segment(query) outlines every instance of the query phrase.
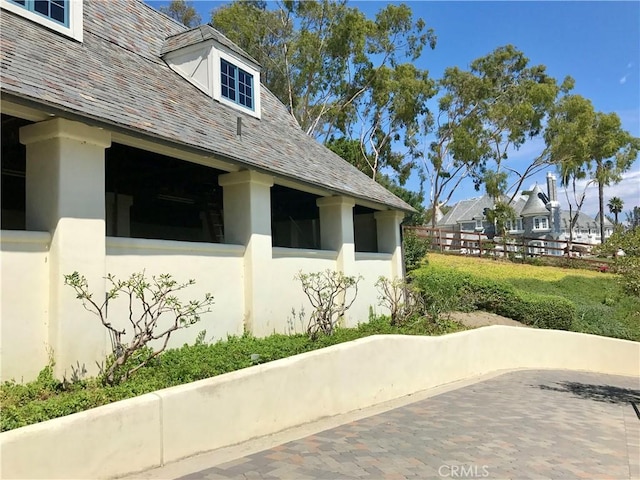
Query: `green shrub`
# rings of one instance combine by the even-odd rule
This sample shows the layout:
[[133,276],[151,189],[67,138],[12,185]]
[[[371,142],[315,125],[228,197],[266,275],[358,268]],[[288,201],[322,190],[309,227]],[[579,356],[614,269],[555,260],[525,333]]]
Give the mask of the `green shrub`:
[[200,341],[193,345],[185,345],[180,348],[167,350],[137,371],[135,375],[117,385],[104,385],[95,378],[67,385],[53,377],[53,365],[46,366],[35,381],[21,384],[11,381],[0,385],[0,402],[2,409],[0,420],[0,430],[4,431],[59,417],[172,386],[203,379],[255,365],[376,334],[441,334],[462,329],[460,325],[452,323],[432,324],[423,319],[418,322],[410,322],[400,327],[391,325],[389,317],[371,316],[370,322],[362,324],[355,328],[336,328],[331,335],[320,335],[312,341],[307,334],[287,335],[275,334],[265,338],[256,338],[248,334],[241,336],[232,336],[212,344],[206,344]]
[[541,295],[529,293],[519,292],[496,306],[494,313],[508,317],[527,325],[535,326],[541,328],[564,330],[570,330],[574,319],[576,316],[576,307],[572,302],[562,297],[550,295]]
[[403,232],[403,250],[405,269],[407,273],[412,271],[427,263],[427,256],[429,249],[430,240],[427,238],[421,237],[416,234],[414,230],[406,229]]
[[636,340],[638,339],[631,328],[616,318],[614,306],[603,304],[601,305],[584,305],[579,307],[576,318],[573,323],[572,330],[585,333],[624,339],[631,340]]
[[476,277],[470,274],[451,269],[439,267],[429,267],[417,271],[413,276],[414,282],[422,292],[429,313],[435,319],[446,312],[456,310],[466,311],[483,310],[501,315],[529,325],[545,328],[569,330],[576,315],[575,305],[567,299],[554,295],[537,295],[519,291],[507,283]]

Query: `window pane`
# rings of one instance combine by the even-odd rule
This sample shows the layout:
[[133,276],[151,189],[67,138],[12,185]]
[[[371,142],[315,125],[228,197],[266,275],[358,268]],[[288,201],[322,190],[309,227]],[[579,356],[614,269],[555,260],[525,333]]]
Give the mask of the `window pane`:
[[35,0],[34,9],[37,12],[46,16],[50,16],[49,11],[49,1],[47,0]]
[[239,98],[239,103],[249,108],[253,108],[252,93],[252,85],[253,77],[248,73],[238,68],[238,87],[240,95]]
[[65,23],[65,5],[63,0],[52,0],[51,5],[51,18],[61,23]]
[[235,67],[224,60],[221,60],[221,92],[222,96],[231,100],[236,101],[236,67]]

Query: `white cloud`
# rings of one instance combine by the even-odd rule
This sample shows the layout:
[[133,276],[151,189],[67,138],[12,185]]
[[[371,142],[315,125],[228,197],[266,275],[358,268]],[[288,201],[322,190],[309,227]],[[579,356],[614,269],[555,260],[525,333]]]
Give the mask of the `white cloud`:
[[634,62],[630,62],[627,64],[627,68],[629,69],[632,68],[634,64],[632,63]]
[[624,76],[620,78],[619,83],[621,84],[625,84],[629,75],[627,74],[625,75]]
[[[606,204],[610,198],[615,196],[621,198],[624,203],[624,211],[630,210],[635,206],[640,206],[640,169],[637,168],[624,174],[621,182],[604,188],[605,214],[609,214]],[[597,184],[593,183],[587,188],[585,201],[581,211],[592,217],[596,216],[599,210],[598,199],[598,189]],[[565,205],[566,199],[563,191],[559,195],[561,203],[564,208],[569,208]],[[587,181],[581,181],[577,183],[577,191],[581,192]]]
[[[606,205],[610,198],[616,196],[622,199],[624,203],[624,212],[631,210],[635,206],[640,206],[640,165],[634,165],[634,169],[624,174],[621,182],[604,188],[605,215],[610,214]],[[598,203],[598,188],[596,183],[592,183],[587,188],[585,194],[585,199],[581,212],[593,218],[598,214],[599,207]],[[546,171],[533,177],[529,183],[527,190],[532,190],[536,182],[546,194]],[[562,209],[568,210],[567,198],[564,187],[560,186],[558,179],[558,198]],[[576,191],[579,196],[583,192],[587,181],[583,180],[576,182]],[[573,194],[571,189],[569,189],[569,198],[573,201]],[[553,169],[549,169],[550,172],[557,174]]]

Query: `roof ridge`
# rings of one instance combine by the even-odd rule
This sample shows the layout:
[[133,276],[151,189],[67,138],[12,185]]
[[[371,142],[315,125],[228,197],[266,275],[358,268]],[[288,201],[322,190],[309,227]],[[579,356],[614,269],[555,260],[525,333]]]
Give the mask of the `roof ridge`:
[[179,26],[185,29],[185,31],[190,29],[182,23],[178,21],[172,17],[157,9],[148,4],[143,0],[134,0],[136,1],[157,14],[158,14],[170,20],[178,26]]

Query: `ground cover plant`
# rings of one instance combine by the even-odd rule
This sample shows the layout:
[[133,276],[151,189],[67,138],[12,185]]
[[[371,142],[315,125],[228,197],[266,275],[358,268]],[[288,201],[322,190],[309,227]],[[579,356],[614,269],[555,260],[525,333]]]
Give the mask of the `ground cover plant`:
[[373,316],[369,322],[354,328],[336,328],[331,336],[320,334],[313,340],[305,333],[290,335],[275,334],[266,338],[256,338],[250,335],[234,336],[212,343],[203,342],[206,334],[199,335],[199,340],[193,345],[186,345],[177,349],[168,349],[139,369],[136,374],[116,385],[105,385],[99,379],[91,378],[68,382],[58,380],[53,375],[53,365],[44,368],[36,380],[28,383],[6,382],[0,386],[0,404],[2,408],[1,427],[3,431],[67,415],[123,399],[132,397],[157,390],[214,376],[301,353],[376,334],[438,335],[465,329],[455,322],[441,321],[436,323],[423,316],[408,320],[401,325],[392,325],[389,317]]
[[[571,324],[566,327],[570,330],[632,340],[640,341],[640,299],[625,292],[618,275],[596,271],[512,263],[504,261],[429,253],[429,264],[416,271],[417,277],[428,278],[430,274],[445,277],[439,283],[444,286],[438,287],[442,293],[436,300],[444,305],[442,309],[472,310],[476,308],[493,312],[518,320],[514,315],[537,316],[539,322],[541,312],[552,316],[561,311],[567,316],[573,308]],[[491,302],[492,296],[486,293],[487,285],[482,282],[489,282],[494,290],[502,292],[503,297],[514,295],[528,305],[518,307],[518,302],[504,302],[499,309]],[[455,287],[464,281],[477,284],[476,288],[466,287]],[[462,295],[451,295],[454,287],[466,293]],[[480,294],[486,299],[484,304],[475,298]],[[435,282],[431,281],[429,287],[433,293]],[[536,300],[543,300],[542,306]]]

